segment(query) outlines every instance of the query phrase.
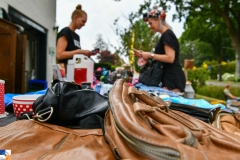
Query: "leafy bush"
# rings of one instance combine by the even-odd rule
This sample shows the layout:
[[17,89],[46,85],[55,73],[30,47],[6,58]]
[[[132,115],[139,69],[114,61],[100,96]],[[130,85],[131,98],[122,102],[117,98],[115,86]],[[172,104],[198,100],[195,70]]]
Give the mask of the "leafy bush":
[[115,71],[115,69],[119,66],[112,65],[111,67],[111,71]]
[[94,70],[95,70],[100,67],[103,68],[107,68],[105,69],[110,70],[112,65],[110,64],[112,63],[105,62],[101,62],[99,63],[95,63],[94,66]]
[[198,89],[198,88],[204,85],[205,85],[205,83],[209,73],[208,74],[208,70],[204,68],[199,68],[201,69],[194,68],[193,70],[189,70],[187,76],[188,74],[188,82],[189,80],[192,84],[193,89],[194,87],[195,93]]
[[[217,79],[218,72],[219,68],[218,62],[213,60],[214,61],[205,61],[204,64],[205,62],[208,66],[209,74],[212,80],[213,79]],[[222,72],[222,74],[227,73],[235,73],[235,62],[237,61],[232,61],[227,63],[223,61],[221,64]]]
[[235,78],[234,74],[226,73],[225,72],[222,76],[222,80],[225,81],[234,81],[235,79]]
[[[196,93],[200,95],[204,95],[205,96],[214,98],[218,99],[225,100],[223,92],[224,88],[224,86],[217,86],[205,85],[200,87],[199,87]],[[233,95],[240,96],[240,91],[239,93],[240,87],[232,87],[231,86],[230,91]]]

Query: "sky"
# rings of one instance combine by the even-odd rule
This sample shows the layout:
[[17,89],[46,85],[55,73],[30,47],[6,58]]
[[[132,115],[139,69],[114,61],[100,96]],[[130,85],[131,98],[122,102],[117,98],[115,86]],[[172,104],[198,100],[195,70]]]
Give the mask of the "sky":
[[[76,30],[76,32],[80,37],[80,41],[82,49],[91,50],[95,48],[93,46],[96,42],[96,35],[101,34],[105,42],[109,42],[115,46],[119,46],[119,37],[116,35],[113,24],[115,19],[120,18],[118,24],[123,27],[129,26],[129,24],[125,17],[127,17],[132,12],[138,11],[140,4],[144,4],[144,0],[122,0],[119,2],[112,0],[57,0],[57,5],[56,22],[59,27],[59,32],[63,28],[67,26],[71,23],[71,15],[74,10],[78,4],[82,4],[82,9],[86,12],[88,16],[87,23],[80,30]],[[173,8],[165,13],[167,14],[166,21],[172,28],[177,37],[179,38],[184,30],[183,29],[183,22],[179,22],[176,20],[172,23],[172,15],[176,12],[174,6]],[[109,49],[113,52],[115,50],[112,48]]]

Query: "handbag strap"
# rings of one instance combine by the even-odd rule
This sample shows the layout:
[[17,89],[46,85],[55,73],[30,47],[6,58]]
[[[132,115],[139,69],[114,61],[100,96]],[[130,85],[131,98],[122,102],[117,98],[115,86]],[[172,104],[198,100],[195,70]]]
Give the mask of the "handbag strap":
[[128,89],[128,94],[136,103],[137,99],[136,101],[135,97],[139,100],[148,105],[155,107],[157,107],[166,111],[167,113],[169,110],[169,104],[168,104],[165,102],[159,97],[155,97],[155,98],[150,96],[146,91],[141,90],[137,90],[134,86],[130,86]]
[[218,110],[218,111],[214,116],[214,122],[213,120],[212,125],[220,129],[222,129],[221,126],[221,117],[224,116],[234,116],[234,114],[230,112],[222,110]]

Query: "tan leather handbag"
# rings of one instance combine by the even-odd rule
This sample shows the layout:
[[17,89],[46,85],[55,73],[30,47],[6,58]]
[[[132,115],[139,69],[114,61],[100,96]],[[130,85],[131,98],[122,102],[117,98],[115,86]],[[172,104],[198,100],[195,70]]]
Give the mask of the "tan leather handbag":
[[105,122],[105,135],[114,155],[119,159],[166,159],[177,160],[181,159],[188,160],[202,160],[231,159],[233,160],[240,159],[240,137],[236,135],[222,131],[210,124],[203,122],[181,112],[177,111],[169,110],[168,105],[160,99],[155,99],[151,97],[144,91],[140,91],[133,87],[129,87],[123,80],[117,80],[113,86],[109,94],[110,108],[106,113]]
[[41,123],[36,121],[30,120],[20,120],[12,123],[4,127],[0,127],[0,149],[6,149],[11,150],[12,156],[12,160],[94,160],[101,159],[111,160],[115,159],[108,144],[104,140],[102,129],[71,129],[55,125],[45,123]]
[[240,113],[231,113],[224,111],[219,111],[216,115],[214,119],[214,123],[213,121],[212,125],[218,128],[227,132],[235,134],[239,136],[240,136]]

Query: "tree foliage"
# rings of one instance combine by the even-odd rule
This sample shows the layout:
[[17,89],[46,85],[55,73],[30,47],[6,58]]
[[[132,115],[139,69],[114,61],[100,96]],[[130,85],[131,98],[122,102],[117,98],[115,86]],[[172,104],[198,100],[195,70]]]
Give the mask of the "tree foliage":
[[[184,61],[184,59],[194,59],[194,65],[198,67],[200,67],[203,61],[207,60],[211,60],[214,59],[213,53],[214,51],[211,45],[207,43],[199,41],[200,40],[190,41],[185,41],[183,44],[180,39],[180,46],[181,50],[180,51],[180,62],[183,63]],[[182,65],[183,67],[183,64]]]
[[123,64],[124,63],[122,59],[121,61],[121,58],[116,54],[110,54],[112,53],[108,50],[103,50],[105,51],[101,51],[99,55],[96,57],[101,61],[99,61],[100,63],[107,62],[112,64],[113,65],[119,66]]
[[[197,17],[204,17],[202,18],[206,20],[204,21],[199,21],[199,27],[203,26],[206,22],[210,22],[211,24],[210,28],[211,27],[213,27],[219,24],[220,25],[224,23],[232,42],[232,46],[240,53],[240,46],[238,49],[238,47],[240,43],[240,4],[238,0],[227,0],[229,1],[221,0],[191,0],[193,1],[185,0],[157,0],[158,4],[163,8],[168,8],[169,6],[169,2],[174,3],[176,7],[177,13],[178,14],[173,15],[173,20],[179,19],[181,22],[182,18],[185,18],[187,22],[189,19]],[[221,18],[222,22],[219,21],[219,17]]]
[[111,51],[109,51],[108,43],[105,42],[101,34],[97,34],[96,38],[96,42],[93,46],[94,48],[98,48],[100,49],[100,53],[97,55],[97,59],[98,59],[100,63],[105,63],[107,62],[112,64],[113,65],[120,65],[124,63],[124,61],[116,54],[112,54]]
[[[177,20],[181,21],[182,19],[186,19],[185,26],[186,32],[184,36],[189,38],[186,40],[191,41],[197,40],[209,43],[214,51],[214,55],[218,60],[219,64],[225,55],[229,60],[232,56],[234,51],[228,51],[221,48],[226,46],[230,49],[229,44],[230,44],[237,54],[236,72],[239,76],[240,72],[240,24],[240,5],[239,0],[177,0],[155,0],[155,4],[159,5],[163,10],[167,11],[171,9],[171,4],[175,5],[177,13],[173,15],[173,21]],[[144,4],[139,7],[138,15],[148,8],[153,4],[152,0],[144,1]],[[228,52],[228,53],[224,55],[221,53],[225,53]]]
[[104,40],[101,34],[97,34],[96,37],[96,42],[93,46],[94,48],[98,48],[101,50],[99,51],[108,50],[108,45]]
[[[201,40],[204,36],[204,39],[208,39],[208,41],[212,41],[212,45],[215,51],[215,55],[218,59],[219,63],[221,63],[222,56],[221,52],[223,52],[221,47],[229,44],[228,38],[230,38],[232,46],[238,55],[237,64],[240,64],[240,5],[239,0],[227,0],[229,1],[221,0],[191,0],[193,1],[185,0],[159,0],[158,3],[160,7],[167,8],[169,3],[169,2],[175,4],[177,12],[173,17],[173,20],[179,19],[181,22],[182,18],[186,18],[185,29],[191,28],[194,28],[195,32],[191,29],[189,31],[189,33],[185,33],[189,36],[198,36]],[[237,66],[236,69],[237,74],[240,74],[239,66]]]

